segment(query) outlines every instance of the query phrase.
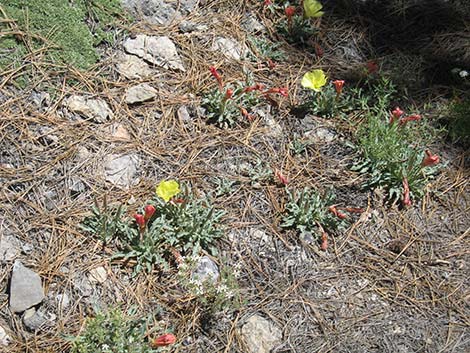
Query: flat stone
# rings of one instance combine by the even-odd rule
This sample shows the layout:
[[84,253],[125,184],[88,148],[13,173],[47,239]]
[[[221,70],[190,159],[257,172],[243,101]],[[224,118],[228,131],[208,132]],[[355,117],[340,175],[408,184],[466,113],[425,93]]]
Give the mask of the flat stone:
[[140,159],[137,155],[131,154],[133,155],[110,155],[106,158],[105,165],[105,177],[106,181],[110,182],[115,185],[123,188],[128,189],[139,182],[139,178],[135,178],[140,164]]
[[16,237],[12,236],[2,236],[0,239],[0,263],[3,263],[15,260],[20,253],[22,244]]
[[151,75],[152,71],[149,65],[142,59],[134,55],[130,55],[122,53],[117,56],[116,68],[119,73],[123,76],[129,79],[140,79],[145,78]]
[[229,38],[219,37],[215,39],[215,40],[212,46],[212,50],[220,52],[225,56],[234,60],[239,61],[242,57],[247,48],[243,48],[236,40]]
[[246,347],[248,351],[247,353],[269,353],[271,350],[282,342],[282,332],[280,328],[276,326],[270,321],[260,316],[255,314],[248,319],[241,329],[241,334],[245,342]]
[[0,346],[8,346],[11,342],[11,338],[7,333],[5,329],[1,326],[0,327]]
[[124,43],[124,47],[127,52],[135,55],[151,63],[164,68],[185,71],[182,61],[178,53],[175,45],[168,37],[164,36],[161,37],[149,36],[143,34],[139,34],[134,38],[127,39]]
[[219,272],[218,267],[208,256],[204,256],[199,259],[196,268],[192,275],[193,279],[197,280],[201,282],[211,281],[216,282],[219,277]]
[[30,309],[26,310],[23,316],[23,322],[28,329],[32,331],[36,331],[40,329],[46,325],[53,323],[57,319],[56,315],[50,313],[46,313],[41,310],[36,311],[35,307]]
[[142,18],[152,24],[165,25],[169,25],[174,20],[180,20],[182,16],[188,14],[194,10],[198,4],[198,0],[181,0],[177,1],[173,0],[122,0],[123,7],[129,10],[132,14],[138,18]]
[[89,273],[88,277],[91,283],[92,282],[104,283],[107,279],[108,275],[106,269],[102,266],[95,268],[90,270]]
[[10,310],[16,313],[24,311],[29,308],[40,303],[45,298],[40,276],[31,270],[27,268],[18,260],[16,260],[13,266],[13,268],[10,289]]
[[99,123],[105,122],[108,118],[112,118],[113,114],[106,102],[100,99],[95,99],[87,98],[82,96],[72,95],[63,102],[64,106],[71,111],[78,114],[82,115]]
[[154,98],[157,96],[158,92],[156,89],[146,83],[143,83],[138,85],[130,87],[127,91],[125,95],[125,102],[128,104],[140,103]]
[[321,142],[328,143],[333,141],[338,138],[336,132],[331,129],[323,127],[319,127],[315,129],[310,131],[309,131],[304,134],[305,137],[311,139],[315,142]]
[[186,122],[191,121],[191,117],[186,106],[181,106],[177,111],[177,115],[180,120]]
[[121,124],[114,124],[109,127],[108,131],[111,136],[116,139],[124,141],[128,141],[132,138],[131,137],[128,130]]

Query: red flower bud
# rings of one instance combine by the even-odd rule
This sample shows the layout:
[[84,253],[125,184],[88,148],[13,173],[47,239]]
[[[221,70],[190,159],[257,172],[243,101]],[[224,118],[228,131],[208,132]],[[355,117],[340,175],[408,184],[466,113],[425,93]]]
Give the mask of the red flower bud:
[[326,251],[328,247],[328,243],[327,234],[326,232],[323,232],[321,238],[321,242],[320,247],[322,251]]
[[145,215],[144,213],[144,218],[146,221],[150,219],[152,217],[156,210],[154,206],[152,205],[146,205],[144,209]]
[[404,191],[403,196],[403,205],[406,206],[410,206],[412,203],[410,197],[410,192],[407,178],[405,177],[402,182]]
[[285,9],[285,13],[288,19],[290,20],[295,13],[296,12],[296,8],[293,6],[289,6]]
[[337,209],[335,205],[330,205],[332,206],[329,206],[328,210],[332,213],[337,217],[341,219],[343,219],[347,218],[347,215],[341,212]]
[[272,4],[272,1],[270,0],[264,0],[264,5],[267,6]]
[[176,341],[176,337],[172,334],[165,334],[161,336],[160,336],[152,341],[151,344],[152,348],[160,347],[163,346],[167,346],[175,343]]
[[137,223],[141,229],[145,228],[146,222],[146,221],[143,215],[139,214],[135,214],[134,217]]
[[220,87],[224,86],[223,85],[222,80],[222,78],[220,74],[214,66],[211,66],[209,69],[212,75],[217,81]]
[[425,153],[426,155],[423,160],[421,164],[424,167],[428,166],[432,166],[437,165],[440,161],[440,159],[438,155],[434,155],[428,150],[426,150]]
[[343,88],[345,81],[343,80],[337,80],[333,81],[337,95],[340,95],[343,89]]
[[392,124],[401,117],[404,113],[399,107],[396,107],[392,112],[392,114],[390,120],[390,124]]
[[253,121],[253,116],[250,114],[248,112],[245,108],[241,107],[243,108],[240,108],[240,110],[242,114],[247,120],[252,121]]
[[282,184],[286,186],[289,182],[288,178],[283,175],[279,170],[276,170],[275,173],[276,176]]
[[231,98],[233,94],[233,90],[231,89],[227,89],[226,93],[225,94],[225,99],[229,99]]
[[283,87],[281,88],[272,88],[262,93],[265,94],[276,93],[281,95],[285,97],[289,96],[288,95],[288,91],[287,88]]
[[421,116],[417,114],[413,115],[411,115],[403,118],[399,120],[399,124],[402,125],[403,125],[410,121],[416,121],[421,119]]

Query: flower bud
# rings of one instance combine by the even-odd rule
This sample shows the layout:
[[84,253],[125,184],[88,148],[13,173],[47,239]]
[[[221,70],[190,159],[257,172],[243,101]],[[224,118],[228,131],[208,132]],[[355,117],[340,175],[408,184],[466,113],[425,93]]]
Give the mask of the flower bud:
[[172,334],[165,334],[163,335],[158,337],[151,342],[151,345],[153,348],[165,346],[173,344],[176,342],[176,337]]
[[146,207],[145,205],[144,212],[145,212],[144,217],[145,220],[149,220],[152,217],[156,210],[154,206],[152,205],[147,205]]
[[134,217],[134,218],[141,229],[145,228],[146,222],[146,221],[143,215],[139,214],[135,214]]

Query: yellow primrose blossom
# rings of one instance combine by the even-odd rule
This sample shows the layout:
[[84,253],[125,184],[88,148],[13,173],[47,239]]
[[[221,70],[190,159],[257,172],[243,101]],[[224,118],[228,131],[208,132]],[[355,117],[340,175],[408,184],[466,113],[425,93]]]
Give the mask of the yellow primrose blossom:
[[310,72],[307,72],[303,77],[301,83],[302,86],[313,90],[319,92],[324,85],[326,84],[327,80],[327,78],[324,73],[322,69],[317,69]]
[[180,191],[178,182],[174,180],[170,180],[166,181],[162,180],[159,184],[156,189],[156,194],[166,202],[168,202],[173,196],[177,195]]
[[304,14],[306,18],[319,17],[321,17],[324,13],[325,12],[321,11],[322,8],[322,4],[315,0],[304,0],[303,2]]

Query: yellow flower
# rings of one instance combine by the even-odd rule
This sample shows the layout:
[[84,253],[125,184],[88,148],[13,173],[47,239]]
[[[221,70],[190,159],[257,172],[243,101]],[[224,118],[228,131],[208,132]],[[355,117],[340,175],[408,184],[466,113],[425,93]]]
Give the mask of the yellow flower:
[[321,17],[324,13],[325,12],[321,11],[322,8],[322,4],[315,0],[304,0],[303,2],[304,14],[306,18],[319,17]]
[[324,73],[322,69],[319,69],[308,72],[303,76],[301,83],[302,86],[313,90],[319,92],[321,88],[322,87],[326,84],[327,80],[327,78]]
[[177,181],[173,180],[170,180],[166,181],[161,181],[157,187],[156,190],[156,194],[166,202],[167,202],[174,196],[180,192],[179,185]]

